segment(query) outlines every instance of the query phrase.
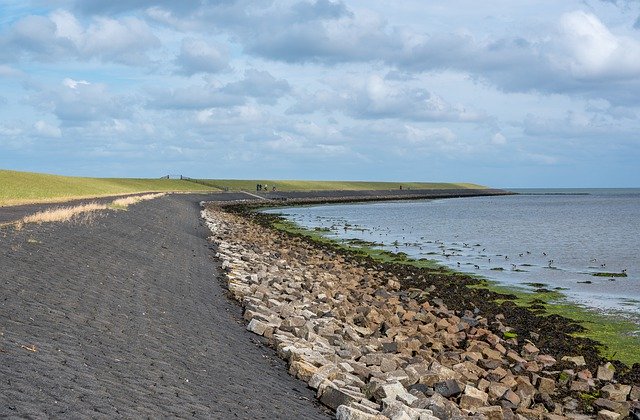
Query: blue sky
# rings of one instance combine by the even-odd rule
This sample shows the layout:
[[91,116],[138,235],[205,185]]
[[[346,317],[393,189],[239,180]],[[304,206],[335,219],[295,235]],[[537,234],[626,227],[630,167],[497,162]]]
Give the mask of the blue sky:
[[169,173],[208,178],[317,179],[474,182],[499,187],[639,187],[640,183],[640,2],[636,0],[555,0],[479,2],[475,1],[285,0],[52,0],[46,1],[0,0],[0,168],[87,176],[158,177]]

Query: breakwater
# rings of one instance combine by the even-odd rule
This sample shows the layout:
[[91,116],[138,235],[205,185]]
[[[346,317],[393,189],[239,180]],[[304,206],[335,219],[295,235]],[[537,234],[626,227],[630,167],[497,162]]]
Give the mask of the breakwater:
[[[337,417],[346,419],[389,418],[533,418],[623,418],[638,406],[640,388],[621,366],[605,362],[597,356],[585,341],[578,340],[554,349],[543,324],[534,323],[535,316],[516,311],[490,312],[486,303],[493,297],[464,292],[464,281],[447,283],[443,276],[406,271],[348,256],[271,229],[248,216],[223,211],[215,206],[208,206],[203,215],[212,232],[211,240],[216,246],[229,291],[243,306],[248,329],[269,339],[280,355],[289,362],[290,373],[307,382],[322,403],[336,410]],[[456,299],[466,307],[448,307],[447,302]]]

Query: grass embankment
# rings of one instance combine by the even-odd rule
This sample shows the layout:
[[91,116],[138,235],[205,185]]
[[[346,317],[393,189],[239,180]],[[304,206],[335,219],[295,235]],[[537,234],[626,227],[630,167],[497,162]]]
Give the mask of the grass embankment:
[[[600,351],[601,355],[609,359],[618,360],[630,366],[640,362],[640,338],[637,325],[627,320],[610,315],[600,314],[580,305],[568,302],[561,291],[547,289],[545,284],[528,284],[532,291],[524,288],[503,286],[480,277],[480,283],[467,287],[481,288],[504,295],[516,297],[508,299],[518,306],[526,308],[542,316],[559,315],[577,322],[585,329],[573,336],[590,338],[602,344]],[[303,235],[317,242],[355,251],[358,255],[365,256],[381,262],[409,265],[428,270],[437,270],[439,275],[462,276],[477,276],[457,272],[440,265],[435,261],[426,259],[414,260],[409,258],[403,253],[394,253],[378,248],[378,244],[359,241],[340,240],[329,238],[323,230],[309,230],[287,220],[282,219],[272,224],[275,228],[296,235]],[[500,304],[504,301],[496,300],[495,304]]]
[[94,178],[74,177],[4,170],[0,170],[0,206],[61,201],[74,199],[127,194],[145,192],[158,192],[213,191],[215,187],[200,184],[184,180],[158,179],[110,178]]
[[285,180],[198,180],[198,181],[219,189],[240,190],[255,191],[257,184],[266,185],[269,191],[275,186],[278,191],[310,191],[333,190],[396,190],[400,188],[408,189],[484,189],[488,188],[480,185],[465,183],[437,183],[415,182],[377,182],[355,181],[307,181]]

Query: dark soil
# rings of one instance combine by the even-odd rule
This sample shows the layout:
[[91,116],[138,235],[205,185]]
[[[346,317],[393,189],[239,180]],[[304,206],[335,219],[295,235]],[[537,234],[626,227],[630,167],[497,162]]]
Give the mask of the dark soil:
[[206,239],[208,232],[199,219],[198,203],[204,196],[173,195],[131,206],[128,211],[105,212],[88,222],[29,225],[17,232],[10,228],[0,229],[0,400],[0,417],[109,418],[177,417],[270,419],[277,418],[328,418],[328,414],[314,403],[314,394],[305,384],[288,375],[285,364],[253,334],[246,331],[239,307],[227,299],[224,289],[216,278],[218,271],[213,251]]

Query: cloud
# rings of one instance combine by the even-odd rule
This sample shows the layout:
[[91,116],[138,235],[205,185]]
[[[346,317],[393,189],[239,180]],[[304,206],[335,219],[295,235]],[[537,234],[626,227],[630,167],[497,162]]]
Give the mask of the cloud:
[[178,73],[190,76],[199,73],[216,73],[229,70],[229,58],[225,47],[204,41],[191,38],[185,38],[182,42],[180,52],[175,62],[179,67]]
[[619,117],[615,112],[610,113],[598,112],[591,113],[572,111],[566,111],[565,116],[558,118],[546,118],[531,114],[527,115],[523,123],[523,130],[526,135],[535,138],[544,138],[585,141],[590,140],[601,140],[607,142],[614,138],[618,143],[630,140],[636,141],[637,133],[640,128],[636,119],[632,119],[630,124],[620,124]]
[[160,46],[160,42],[151,29],[144,21],[134,17],[125,17],[119,20],[97,16],[86,28],[70,12],[59,10],[47,16],[27,16],[16,22],[5,37],[0,38],[0,44],[5,50],[3,54],[14,58],[25,57],[43,61],[62,61],[69,58],[92,59],[130,65],[146,65],[151,64],[147,52]]
[[34,128],[37,134],[38,135],[44,137],[59,138],[62,136],[62,132],[60,128],[41,120],[39,120],[34,124]]
[[483,113],[466,109],[463,105],[451,105],[441,97],[424,89],[386,80],[374,74],[365,80],[349,80],[345,83],[335,86],[333,91],[321,90],[313,94],[301,95],[296,104],[289,109],[289,113],[293,114],[312,113],[319,110],[323,110],[328,112],[339,111],[358,119],[394,119],[416,121],[439,121],[478,122],[487,118]]
[[228,94],[256,98],[259,102],[267,104],[275,104],[279,98],[287,94],[291,89],[289,83],[283,79],[277,79],[266,71],[253,69],[249,69],[245,71],[243,79],[239,81],[227,84],[221,91]]
[[9,78],[16,78],[23,77],[24,73],[20,70],[14,68],[8,65],[6,65],[0,64],[0,77]]
[[[94,15],[97,14],[113,14],[155,7],[161,7],[179,14],[184,14],[198,9],[208,2],[201,0],[182,0],[178,1],[172,0],[130,0],[124,1],[102,0],[75,0],[70,2],[72,6],[81,13]],[[211,3],[229,3],[233,0],[212,0]]]
[[385,20],[374,14],[355,15],[350,12],[334,17],[309,21],[297,19],[296,15],[290,16],[288,20],[266,27],[263,23],[258,31],[253,31],[243,34],[243,40],[248,52],[264,58],[292,63],[318,62],[327,64],[348,62],[386,60],[393,51],[402,48],[401,39],[394,33],[390,34]]
[[58,86],[31,94],[29,100],[36,107],[52,113],[66,126],[76,126],[83,125],[89,122],[122,118],[131,118],[132,114],[131,100],[125,96],[112,94],[107,90],[107,85],[100,83],[90,83],[86,81],[67,78]]
[[612,34],[606,26],[594,15],[579,11],[564,14],[560,22],[560,36],[559,45],[561,54],[552,57],[553,62],[561,69],[568,71],[577,79],[601,79],[608,80],[615,79],[636,78],[640,77],[640,44],[637,40]]
[[168,89],[154,89],[149,92],[150,98],[147,104],[153,108],[162,109],[191,110],[220,107],[224,108],[244,104],[245,98],[241,96],[227,93],[222,91],[219,86],[210,85],[192,85],[183,87]]
[[292,8],[293,13],[298,20],[302,21],[306,21],[324,19],[338,19],[344,17],[353,17],[353,14],[342,1],[335,2],[326,0],[317,0],[312,3],[305,1],[299,2],[293,5]]
[[506,138],[502,133],[498,132],[491,137],[491,143],[495,145],[504,145],[507,143],[507,139]]

